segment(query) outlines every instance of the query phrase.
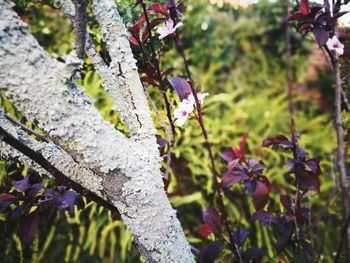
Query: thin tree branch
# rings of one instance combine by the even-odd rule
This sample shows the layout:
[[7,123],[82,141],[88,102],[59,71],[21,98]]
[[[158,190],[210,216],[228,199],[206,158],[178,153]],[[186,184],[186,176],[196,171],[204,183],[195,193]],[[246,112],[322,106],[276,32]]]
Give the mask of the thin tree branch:
[[49,140],[45,137],[37,132],[29,128],[14,118],[13,118],[7,114],[4,114],[5,118],[21,128],[22,129],[28,133],[35,136],[42,141],[47,142],[49,142]]

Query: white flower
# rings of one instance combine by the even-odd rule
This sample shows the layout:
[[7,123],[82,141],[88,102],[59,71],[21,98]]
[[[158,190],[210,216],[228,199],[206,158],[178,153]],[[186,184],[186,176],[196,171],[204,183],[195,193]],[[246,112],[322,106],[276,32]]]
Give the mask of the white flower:
[[[200,104],[203,104],[204,100],[204,98],[208,96],[210,94],[206,93],[197,93],[198,101],[199,99]],[[187,99],[188,100],[194,105],[195,105],[195,99],[193,95],[191,94],[190,94]]]
[[184,124],[191,113],[193,112],[194,108],[193,104],[189,101],[189,100],[185,99],[179,103],[179,107],[178,108],[174,110],[175,124],[180,127]]
[[[187,99],[183,99],[179,104],[179,106],[178,108],[174,110],[175,124],[180,127],[184,124],[191,113],[193,112],[195,104],[195,100],[192,94],[190,94]],[[200,103],[201,105],[204,101],[204,98],[210,94],[206,93],[198,93],[197,96]]]
[[174,28],[174,23],[172,19],[168,19],[165,23],[165,26],[159,27],[158,30],[157,30],[160,35],[159,34],[159,39],[162,39],[169,35],[173,34],[176,30],[179,27],[183,25],[183,23],[181,22],[177,23],[175,27]]
[[329,50],[331,51],[335,51],[337,55],[342,55],[344,52],[344,46],[339,40],[336,36],[333,36],[333,38],[329,38],[326,44]]

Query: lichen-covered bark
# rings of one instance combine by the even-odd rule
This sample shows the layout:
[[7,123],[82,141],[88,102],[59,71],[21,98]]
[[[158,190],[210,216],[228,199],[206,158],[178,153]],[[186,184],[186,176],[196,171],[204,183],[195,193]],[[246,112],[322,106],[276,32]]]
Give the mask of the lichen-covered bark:
[[[112,125],[104,121],[80,87],[71,81],[71,74],[69,65],[53,60],[39,45],[33,36],[28,32],[28,28],[11,9],[11,5],[8,1],[0,0],[0,79],[1,77],[0,89],[28,119],[36,123],[66,152],[82,167],[86,167],[101,179],[101,185],[111,203],[117,207],[125,223],[132,232],[141,253],[147,262],[193,262],[193,257],[180,225],[163,189],[163,184],[160,169],[159,154],[149,111],[126,35],[126,31],[118,14],[113,1],[107,0],[94,1],[92,7],[105,37],[114,65],[120,65],[122,74],[118,76],[119,87],[123,100],[129,114],[124,116],[132,137],[129,139],[114,129]],[[111,30],[110,25],[118,24],[117,29],[122,31]],[[120,42],[118,44],[111,45],[111,40]],[[116,103],[117,108],[124,105]]]
[[[70,177],[70,179],[79,184],[84,188],[92,192],[101,197],[103,197],[102,178],[96,175],[91,171],[85,167],[83,167],[74,161],[72,157],[56,145],[52,143],[41,142],[37,141],[20,129],[15,127],[5,118],[3,110],[0,109],[0,127],[36,152],[40,153],[45,158],[53,165],[64,174]],[[47,174],[47,171],[44,169],[34,161],[5,143],[0,139],[0,158],[4,160],[15,161],[40,173]]]

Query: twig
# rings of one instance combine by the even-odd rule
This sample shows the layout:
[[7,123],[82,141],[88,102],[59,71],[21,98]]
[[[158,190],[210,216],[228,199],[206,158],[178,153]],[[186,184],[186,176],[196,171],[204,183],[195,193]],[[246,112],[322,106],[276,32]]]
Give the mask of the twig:
[[169,180],[169,176],[171,161],[171,149],[173,145],[172,140],[172,133],[171,128],[168,128],[158,109],[155,103],[152,99],[150,95],[146,89],[144,89],[144,91],[154,110],[164,130],[166,131],[168,144],[167,148],[166,159],[167,157],[166,168],[164,175],[165,180]]
[[29,128],[17,120],[6,114],[4,114],[5,118],[13,123],[18,126],[29,134],[32,135],[36,136],[39,140],[46,142],[49,142],[47,138],[46,138],[42,135]]
[[151,52],[152,52],[152,64],[155,66],[157,79],[160,86],[162,95],[165,102],[167,114],[168,119],[172,130],[173,136],[175,136],[176,132],[174,124],[172,118],[172,113],[170,103],[168,98],[166,94],[166,86],[163,80],[162,75],[160,69],[159,60],[157,59],[157,55],[154,47],[152,37],[153,39],[152,33],[152,29],[147,10],[146,5],[143,0],[141,0],[141,3],[146,22],[146,27],[148,31],[149,35]]
[[[335,77],[335,114],[336,116],[335,127],[337,138],[337,154],[338,160],[337,160],[340,177],[340,184],[342,192],[342,200],[344,208],[344,217],[347,218],[349,217],[350,213],[348,190],[348,185],[346,171],[344,155],[344,151],[343,142],[344,141],[343,134],[342,118],[341,105],[341,80],[340,73],[339,62],[338,58],[336,54],[332,54],[332,63],[334,71]],[[346,251],[347,258],[347,262],[350,262],[350,228],[347,223],[346,235],[347,253]]]
[[337,251],[334,261],[334,263],[338,262],[338,260],[340,256],[341,251],[343,246],[344,240],[346,240],[347,236],[347,230],[349,226],[350,222],[350,213],[347,217],[347,218],[341,233],[342,233],[341,238]]
[[[238,258],[239,262],[243,262],[241,254],[238,246],[233,238],[231,229],[227,219],[227,213],[223,199],[223,194],[222,190],[218,181],[218,173],[216,167],[211,145],[209,141],[207,131],[204,124],[202,112],[201,105],[198,98],[197,92],[194,85],[189,67],[188,60],[185,54],[182,42],[180,37],[176,31],[175,36],[175,41],[177,49],[181,56],[183,60],[186,72],[187,78],[188,78],[192,93],[194,97],[197,111],[198,115],[196,118],[200,126],[203,136],[205,140],[205,146],[209,154],[211,164],[211,168],[213,176],[215,191],[217,194],[220,212],[221,212],[221,220],[228,234],[230,242],[230,246],[233,252]],[[170,11],[171,17],[176,25],[176,13]]]

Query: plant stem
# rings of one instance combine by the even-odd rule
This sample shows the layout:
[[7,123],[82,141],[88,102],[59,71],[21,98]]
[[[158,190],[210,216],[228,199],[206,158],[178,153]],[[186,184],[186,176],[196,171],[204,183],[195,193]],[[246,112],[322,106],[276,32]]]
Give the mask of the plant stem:
[[172,115],[170,103],[168,98],[166,94],[166,86],[163,80],[162,75],[160,70],[159,59],[158,61],[157,56],[153,42],[152,29],[151,25],[147,11],[146,4],[142,1],[141,5],[142,5],[143,12],[145,16],[146,23],[146,27],[149,34],[151,53],[152,51],[152,63],[154,67],[155,65],[157,79],[160,86],[162,95],[165,102],[166,107],[167,115],[171,128],[174,137],[176,133],[174,124],[172,119]]
[[[232,235],[233,233],[231,229],[227,219],[228,215],[223,199],[223,193],[218,180],[218,173],[215,165],[215,161],[211,145],[208,138],[208,134],[204,124],[201,105],[199,101],[196,89],[195,89],[191,74],[189,67],[188,60],[185,54],[182,42],[180,37],[176,32],[175,37],[176,45],[177,49],[181,56],[183,60],[186,72],[187,78],[188,78],[192,93],[194,97],[198,115],[197,120],[200,126],[202,134],[205,140],[205,146],[209,154],[211,164],[211,168],[213,176],[215,191],[217,194],[219,207],[221,214],[221,220],[229,236],[230,246],[233,252],[239,258],[239,262],[243,262],[241,254],[238,246],[234,240]],[[177,22],[173,19],[174,24]]]
[[[331,58],[335,76],[335,114],[336,116],[335,127],[337,138],[337,155],[338,159],[337,161],[340,177],[340,183],[342,195],[342,199],[344,210],[344,218],[348,218],[349,216],[350,209],[349,205],[348,186],[346,171],[344,154],[343,141],[344,140],[343,135],[344,131],[343,130],[342,122],[341,101],[341,94],[342,90],[341,85],[341,81],[339,64],[339,60],[336,54],[332,54]],[[350,225],[347,223],[346,232],[346,254],[347,262],[350,262]]]

